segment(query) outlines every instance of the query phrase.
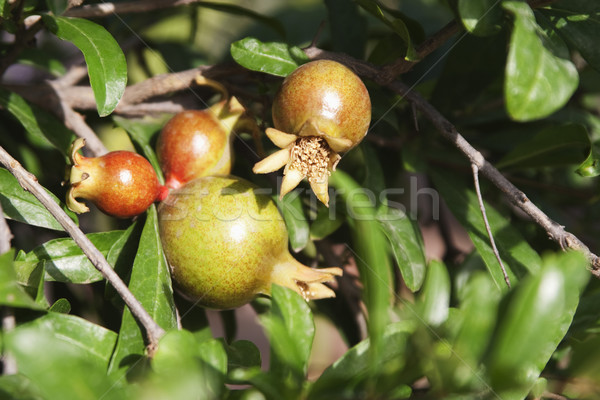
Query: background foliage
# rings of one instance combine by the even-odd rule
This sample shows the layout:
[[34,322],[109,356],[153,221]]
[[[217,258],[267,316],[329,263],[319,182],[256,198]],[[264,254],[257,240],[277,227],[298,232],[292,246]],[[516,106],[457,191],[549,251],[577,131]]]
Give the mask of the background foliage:
[[[274,287],[272,297],[258,299],[251,304],[268,339],[267,350],[235,333],[247,329],[233,311],[212,314],[212,332],[206,313],[174,293],[158,235],[156,206],[135,220],[114,220],[95,211],[79,217],[71,214],[157,323],[167,331],[152,357],[147,356],[145,333],[117,295],[50,214],[6,169],[0,169],[0,203],[13,233],[12,250],[0,255],[0,300],[5,318],[0,342],[5,370],[0,379],[0,397],[9,399],[252,398],[502,398],[597,398],[600,394],[599,284],[581,253],[565,252],[486,181],[481,182],[489,222],[512,286],[508,289],[485,230],[468,161],[404,100],[378,82],[366,79],[373,105],[373,121],[366,141],[345,156],[330,181],[337,194],[334,208],[326,209],[305,192],[279,202],[290,233],[290,246],[305,263],[345,266],[345,276],[337,282],[337,299],[307,303],[288,289]],[[406,68],[398,79],[420,93],[540,208],[593,249],[598,249],[598,141],[600,133],[600,4],[594,1],[440,0],[371,1],[324,0],[211,2],[167,2],[169,7],[140,13],[149,2],[114,2],[135,9],[96,17],[75,6],[63,0],[0,2],[2,85],[0,89],[0,145],[32,172],[62,206],[65,190],[61,185],[69,146],[79,130],[69,113],[76,109],[109,150],[123,148],[140,152],[157,167],[154,145],[160,126],[179,108],[206,108],[214,94],[209,89],[173,87],[172,93],[141,95],[142,112],[127,107],[127,88],[195,67],[226,85],[263,128],[270,125],[270,104],[281,79],[310,58],[302,49],[310,45],[381,67]],[[320,373],[306,377],[317,355],[319,328],[327,320],[348,350]],[[241,131],[236,141],[235,174],[275,190],[274,182],[250,172],[257,157],[250,135]],[[48,87],[62,94],[62,109],[50,100]],[[88,73],[71,84],[69,79],[84,64]],[[215,337],[214,318],[220,319],[225,337]],[[91,86],[90,97],[72,90]],[[473,245],[460,245],[465,232]],[[7,373],[14,359],[19,373]],[[274,150],[266,139],[262,142],[267,152]]]

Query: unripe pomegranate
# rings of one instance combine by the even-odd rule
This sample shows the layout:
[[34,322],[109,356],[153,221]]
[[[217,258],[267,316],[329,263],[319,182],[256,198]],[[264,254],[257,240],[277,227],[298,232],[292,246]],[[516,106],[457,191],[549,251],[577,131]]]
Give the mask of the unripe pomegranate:
[[176,114],[162,129],[157,140],[157,156],[165,177],[167,188],[177,188],[194,179],[205,176],[230,173],[233,160],[232,142],[233,138],[232,132],[238,120],[245,110],[235,97],[229,97],[225,88],[215,81],[204,79],[198,84],[208,85],[216,89],[221,93],[223,100],[205,110],[189,110]]
[[361,79],[349,69],[341,64],[330,60],[318,60],[302,65],[285,78],[274,99],[272,113],[274,128],[268,128],[266,133],[273,143],[281,149],[255,165],[253,171],[257,173],[268,173],[285,166],[280,195],[283,196],[297,186],[301,180],[307,177],[313,191],[324,204],[328,205],[328,177],[341,158],[339,153],[348,151],[359,143],[367,133],[371,118],[371,105],[368,92]]
[[272,283],[288,287],[299,293],[307,300],[334,297],[335,293],[322,283],[342,274],[342,270],[337,268],[312,269],[296,261],[288,251],[288,236],[284,222],[275,204],[269,196],[257,193],[257,187],[245,180],[232,176],[216,176],[197,179],[174,191],[158,207],[160,234],[166,256],[175,282],[182,293],[202,306],[210,308],[223,309],[235,308],[249,302],[260,294],[268,295]]
[[114,151],[99,157],[85,157],[77,152],[85,145],[85,140],[80,138],[73,142],[70,155],[72,164],[69,177],[70,185],[67,195],[67,205],[73,212],[82,213],[90,211],[86,205],[76,200],[77,197],[89,200],[105,213],[120,218],[127,218],[142,214],[154,201],[162,201],[168,194],[168,189],[159,183],[157,175],[150,163],[139,154],[128,151]]

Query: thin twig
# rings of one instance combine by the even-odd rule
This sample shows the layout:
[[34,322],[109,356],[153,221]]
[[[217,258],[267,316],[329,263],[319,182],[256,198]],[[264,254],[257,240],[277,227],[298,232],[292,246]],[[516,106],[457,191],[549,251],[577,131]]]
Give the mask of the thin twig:
[[481,192],[479,181],[478,168],[475,164],[471,164],[472,169],[475,189],[483,219],[484,223],[492,249],[496,258],[499,263],[501,269],[506,283],[509,288],[511,287],[511,283],[495,242],[487,216],[484,203]]
[[165,332],[152,318],[109,264],[103,255],[71,219],[49,195],[37,181],[36,177],[24,169],[24,167],[0,146],[0,161],[17,179],[20,185],[35,196],[40,202],[54,217],[82,250],[90,261],[103,276],[115,289],[135,317],[145,328],[150,347],[156,347],[160,338]]
[[134,1],[118,3],[114,3],[104,2],[96,4],[91,4],[67,10],[63,15],[71,17],[88,18],[108,16],[114,14],[120,14],[139,13],[153,11],[172,7],[188,5],[201,2],[203,0],[144,0],[140,1]]

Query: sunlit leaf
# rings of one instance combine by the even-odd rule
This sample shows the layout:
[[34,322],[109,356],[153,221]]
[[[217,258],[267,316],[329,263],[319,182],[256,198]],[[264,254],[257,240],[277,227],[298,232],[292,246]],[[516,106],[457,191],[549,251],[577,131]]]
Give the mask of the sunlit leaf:
[[284,43],[278,42],[264,43],[252,37],[249,37],[232,43],[230,51],[233,58],[237,63],[248,69],[283,77],[287,76],[299,66],[309,60],[305,53],[299,48],[290,46]]
[[507,110],[512,118],[519,121],[527,121],[546,117],[565,105],[577,87],[579,80],[576,68],[571,61],[557,56],[549,49],[545,45],[541,31],[535,20],[533,12],[527,3],[518,1],[503,1],[502,6],[514,16],[514,26],[512,31],[508,57],[506,65],[504,89]]
[[502,17],[500,2],[496,0],[473,1],[469,0],[458,0],[457,7],[462,23],[466,30],[473,34],[483,36],[490,35],[499,32],[501,27]]
[[105,116],[111,113],[116,107],[124,92],[127,81],[127,67],[124,55],[119,45],[109,32],[102,26],[85,19],[61,17],[44,14],[42,18],[49,30],[61,39],[72,43],[79,48],[85,57],[91,86],[94,93],[99,115]]
[[[140,240],[139,245],[131,273],[129,288],[133,294],[156,322],[165,330],[176,328],[175,311],[171,281],[158,230],[158,221],[156,208],[153,204],[148,210],[145,223]],[[136,365],[138,360],[145,354],[145,348],[144,333],[127,307],[123,313],[121,326],[115,350],[109,366],[109,373],[121,376],[128,368]]]
[[557,255],[550,255],[544,258],[543,267],[537,274],[530,276],[519,284],[504,313],[498,324],[498,331],[492,344],[492,350],[487,365],[491,378],[492,387],[497,394],[504,399],[523,399],[527,394],[569,328],[579,302],[579,296],[589,277],[589,273],[586,269],[587,261],[581,253],[570,252]]
[[10,251],[0,255],[0,305],[2,305],[35,309],[42,309],[43,307],[36,302],[33,298],[29,296],[17,282],[16,275],[13,266],[14,251]]
[[309,227],[302,204],[301,198],[297,192],[293,191],[279,200],[279,196],[274,196],[273,198],[282,214],[288,231],[290,244],[294,252],[298,252],[305,248],[309,239]]

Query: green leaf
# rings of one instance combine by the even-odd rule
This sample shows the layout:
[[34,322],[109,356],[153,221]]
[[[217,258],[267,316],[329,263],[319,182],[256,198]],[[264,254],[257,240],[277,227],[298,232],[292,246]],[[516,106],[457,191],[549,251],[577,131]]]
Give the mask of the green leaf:
[[35,309],[41,309],[43,308],[18,285],[13,265],[14,249],[1,255],[0,256],[0,305],[2,305]]
[[307,370],[310,353],[314,336],[314,324],[311,311],[307,303],[300,295],[289,289],[276,285],[272,285],[271,292],[272,303],[270,312],[260,317],[261,323],[264,327],[270,340],[271,350],[271,363],[270,370],[274,373],[285,377],[290,372],[294,378],[296,386],[300,388]]
[[[30,379],[45,399],[62,399],[66,398],[81,399],[128,399],[123,390],[116,386],[114,381],[107,377],[103,358],[109,353],[114,343],[114,334],[97,326],[87,331],[87,324],[92,325],[78,318],[79,322],[74,324],[70,321],[62,325],[66,319],[59,322],[46,320],[19,328],[7,335],[6,347],[15,358],[20,372]],[[56,316],[75,318],[58,314],[52,314]],[[100,333],[103,337],[94,337]],[[75,328],[75,332],[68,331]]]
[[[352,348],[325,370],[315,383],[311,386],[308,398],[312,400],[338,398],[336,399],[370,398],[367,390],[373,390],[386,396],[390,393],[386,391],[387,387],[382,386],[383,381],[376,387],[369,387],[369,383],[365,378],[373,374],[370,369],[369,350],[371,343],[371,339],[366,339]],[[407,364],[406,354],[409,336],[414,330],[414,326],[406,320],[388,325],[385,330],[381,340],[386,350],[381,356],[378,367],[388,376],[394,376],[393,385],[398,387],[401,383],[399,374]],[[384,373],[379,376],[383,377]]]
[[117,337],[116,333],[79,317],[56,312],[50,312],[45,315],[23,325],[17,329],[33,329],[37,332],[55,337],[58,341],[62,342],[66,345],[77,348],[80,356],[91,364],[95,365],[99,369],[105,371],[116,342]]
[[164,185],[164,177],[157,157],[152,144],[152,139],[162,128],[170,116],[156,118],[146,117],[142,119],[129,119],[117,116],[113,116],[113,121],[127,132],[133,141],[141,148],[143,155],[147,158],[154,168],[159,178],[160,183]]
[[127,67],[124,54],[116,41],[106,29],[95,23],[84,19],[53,16],[46,14],[41,17],[49,30],[61,39],[71,42],[82,51],[87,65],[90,82],[95,98],[99,116],[106,116],[114,110],[123,94],[127,83]]
[[554,27],[569,45],[571,47],[578,50],[584,59],[596,70],[600,71],[600,50],[597,44],[597,38],[600,34],[600,5],[597,1],[577,0],[560,0],[550,4],[549,8],[540,9],[539,12],[549,18]]
[[309,225],[305,215],[299,191],[293,191],[282,199],[280,199],[277,195],[272,197],[276,203],[284,219],[288,232],[290,244],[294,252],[298,252],[304,249],[308,243],[309,237]]
[[330,185],[338,190],[340,196],[344,201],[347,220],[351,227],[352,239],[352,247],[348,246],[355,258],[364,287],[363,298],[369,314],[368,331],[372,341],[370,348],[373,366],[374,370],[382,351],[380,339],[388,320],[388,313],[392,298],[391,269],[386,238],[379,225],[375,208],[375,199],[369,196],[372,192],[366,191],[355,181],[349,175],[338,169],[330,177]]
[[310,238],[314,240],[319,240],[328,236],[334,232],[343,224],[344,220],[336,211],[334,207],[329,208],[324,206],[318,205],[317,213],[310,227]]
[[52,115],[46,111],[34,105],[30,104],[20,96],[4,89],[0,87],[0,105],[12,114],[23,126],[28,133],[36,140],[41,142],[50,144],[59,150],[64,155],[68,155],[71,144],[75,137],[72,131],[68,129]]
[[213,2],[203,1],[196,4],[200,7],[207,8],[228,13],[230,14],[248,17],[256,20],[270,27],[281,36],[285,38],[285,29],[281,21],[277,18],[265,16],[254,11],[234,4],[219,3]]
[[284,43],[276,42],[263,43],[257,39],[250,37],[232,43],[230,51],[233,58],[240,65],[248,69],[282,77],[285,77],[295,70],[300,65],[309,61],[309,59],[301,49],[297,47],[292,47]]
[[426,264],[423,240],[417,224],[404,213],[398,209],[382,206],[378,212],[377,218],[382,229],[389,241],[397,264],[400,270],[403,279],[407,287],[414,292],[420,288],[425,278]]
[[499,32],[501,28],[502,18],[502,12],[500,6],[500,2],[496,0],[484,0],[480,1],[464,0],[458,0],[457,8],[462,24],[468,32],[480,36],[487,36]]
[[[16,178],[6,169],[0,168],[0,203],[6,217],[14,220],[32,225],[55,230],[64,230],[62,227],[43,205],[30,193],[25,191],[19,184]],[[50,196],[56,203],[61,205],[63,209],[76,223],[77,219],[75,214],[66,208],[51,192],[47,191]]]
[[48,8],[52,11],[53,14],[58,15],[62,14],[67,8],[69,4],[67,0],[46,0],[46,4]]
[[[163,329],[167,330],[176,328],[175,310],[170,276],[160,240],[158,228],[158,219],[155,205],[152,205],[146,213],[146,219],[139,243],[137,254],[132,268],[129,286],[130,290],[150,315]],[[127,307],[123,313],[120,332],[115,350],[109,366],[109,373],[121,377],[129,367],[136,365],[136,361],[145,353],[144,333]]]
[[174,330],[168,332],[161,339],[157,350],[152,360],[152,384],[146,388],[146,395],[140,398],[167,399],[197,399],[200,393],[202,398],[213,399],[223,398],[226,390],[224,383],[227,365],[227,355],[220,340],[211,339],[201,342],[190,332],[185,330]]
[[[15,374],[13,375],[6,375],[0,376],[0,398],[7,400],[44,400],[39,390],[31,380],[22,374]],[[2,1],[0,1],[1,6]]]
[[450,299],[450,278],[446,267],[442,262],[433,260],[430,263],[425,280],[422,291],[419,298],[420,304],[419,306],[421,321],[429,326],[439,326],[448,319]]
[[[477,250],[484,261],[498,289],[503,290],[507,289],[500,266],[492,250],[482,216],[476,194],[454,175],[445,171],[431,170],[430,174],[437,188],[453,214],[467,231]],[[514,283],[528,272],[533,273],[540,269],[541,260],[537,252],[532,249],[518,230],[511,225],[511,221],[502,215],[489,204],[484,201],[486,212],[492,233],[510,280]]]
[[[37,263],[41,261],[45,261],[46,276],[45,280],[52,281],[66,282],[82,284],[95,282],[103,279],[101,273],[94,267],[78,245],[70,238],[60,238],[51,240],[37,247],[25,255],[24,262]],[[105,232],[93,233],[86,235],[90,240],[106,258],[109,251],[119,251],[114,248],[114,244],[119,242],[125,231],[118,230]]]
[[62,62],[57,58],[57,54],[37,48],[33,49],[27,48],[20,53],[16,63],[33,66],[46,71],[50,73],[56,77],[60,77],[66,73],[66,69]]
[[64,298],[60,298],[50,307],[48,311],[56,313],[67,314],[71,311],[71,305],[68,300]]
[[514,23],[506,65],[504,89],[507,110],[512,118],[519,121],[527,121],[546,117],[564,106],[578,86],[578,75],[575,65],[569,60],[560,58],[553,54],[551,50],[545,47],[547,40],[535,20],[533,12],[527,3],[519,1],[504,1],[502,4],[505,9],[514,15]]
[[584,126],[577,124],[565,124],[563,125],[554,125],[543,129],[530,139],[521,143],[514,148],[496,164],[498,168],[515,167],[527,168],[528,167],[538,168],[548,166],[566,165],[583,162],[586,155],[590,151],[591,145],[587,132]]
[[226,346],[225,349],[227,353],[228,367],[228,371],[240,368],[246,368],[261,367],[261,356],[260,351],[256,345],[252,342],[247,340],[238,340]]
[[402,14],[396,11],[392,14],[397,18],[390,19],[385,15],[384,10],[390,12],[391,10],[383,6],[376,1],[368,0],[355,0],[361,7],[384,23],[402,39],[403,44],[406,48],[405,59],[411,61],[415,61],[419,60],[417,53],[412,43],[410,33],[407,25],[403,20]]
[[[328,18],[331,35],[332,46],[335,51],[345,53],[359,59],[364,57],[367,33],[367,25],[365,17],[360,14],[356,3],[344,0],[324,0],[328,11]],[[349,30],[348,27],[354,27]]]
[[577,168],[576,173],[584,177],[595,177],[600,175],[600,151],[596,144],[592,144],[589,153],[587,157]]
[[504,399],[523,399],[535,383],[542,370],[565,335],[571,323],[579,301],[579,295],[590,277],[586,267],[588,262],[582,254],[575,252],[544,256],[542,269],[538,274],[530,276],[519,284],[509,302],[498,324],[498,331],[491,346],[491,352],[487,365],[493,390]]

